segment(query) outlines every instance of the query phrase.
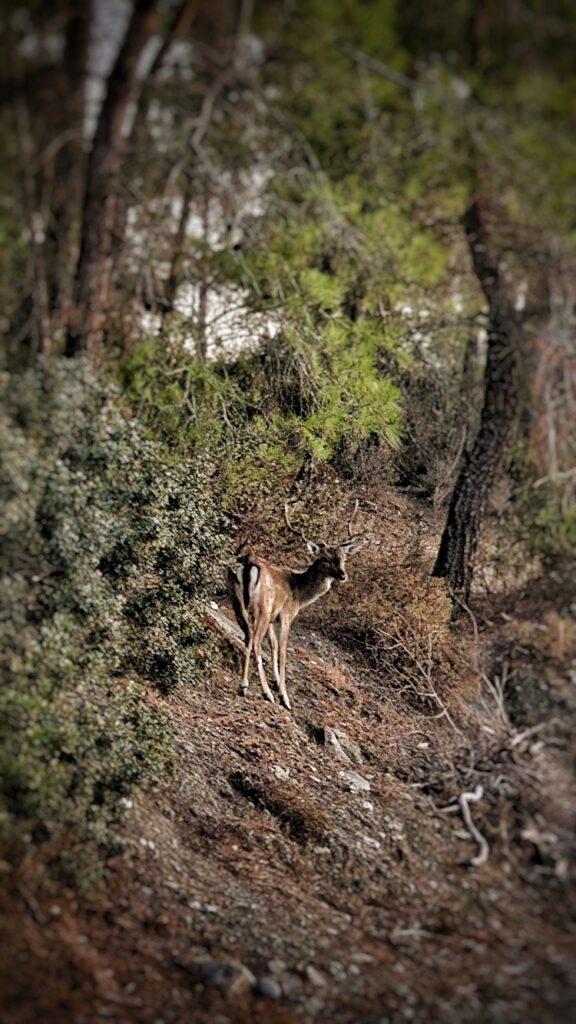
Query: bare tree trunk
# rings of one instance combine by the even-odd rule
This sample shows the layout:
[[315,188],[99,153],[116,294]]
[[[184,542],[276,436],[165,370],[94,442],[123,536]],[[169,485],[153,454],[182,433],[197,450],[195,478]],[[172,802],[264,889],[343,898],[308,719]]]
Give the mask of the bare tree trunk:
[[26,327],[22,333],[24,342],[18,359],[14,360],[14,365],[25,365],[38,353],[49,355],[52,347],[52,339],[46,262],[44,254],[44,226],[38,206],[37,183],[33,168],[34,164],[34,145],[28,105],[24,95],[17,95],[14,102],[15,128],[19,149],[21,179],[22,203],[30,239],[29,273],[30,277],[30,295],[25,301],[20,314]]
[[56,124],[55,153],[51,168],[50,218],[47,227],[46,253],[49,266],[49,299],[53,328],[57,332],[65,328],[69,319],[72,297],[75,266],[78,258],[76,237],[82,193],[84,154],[83,135],[90,34],[92,18],[92,0],[86,0],[72,9],[67,22],[63,66],[64,74],[62,108]]
[[455,603],[455,612],[468,603],[482,513],[513,425],[519,412],[520,394],[519,367],[524,342],[522,322],[506,292],[497,260],[492,251],[486,222],[487,212],[485,202],[476,198],[464,217],[464,225],[475,273],[488,302],[488,344],[484,383],[484,399],[480,425],[472,450],[466,455],[453,491],[433,575],[447,578]]
[[181,282],[182,270],[186,244],[186,231],[189,219],[193,193],[193,183],[192,176],[188,173],[182,199],[182,206],[176,232],[173,241],[169,275],[166,283],[163,307],[163,319],[174,310],[174,305],[178,288]]
[[126,119],[131,103],[136,101],[139,92],[138,69],[144,49],[157,24],[157,0],[136,0],[132,16],[115,63],[108,80],[106,96],[100,114],[87,167],[81,231],[81,241],[76,276],[74,303],[67,338],[67,355],[74,355],[82,351],[97,353],[101,345],[106,318],[111,298],[113,261],[118,210],[118,177],[127,143]]

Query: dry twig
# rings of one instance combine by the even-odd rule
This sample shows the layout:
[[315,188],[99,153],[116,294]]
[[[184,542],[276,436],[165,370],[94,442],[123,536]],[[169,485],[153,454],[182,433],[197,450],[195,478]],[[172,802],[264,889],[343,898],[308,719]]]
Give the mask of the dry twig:
[[478,802],[483,796],[483,787],[479,784],[473,792],[466,792],[461,794],[459,798],[459,804],[463,819],[470,833],[479,846],[479,852],[470,861],[471,865],[478,866],[486,862],[488,858],[490,848],[487,841],[474,824],[469,807],[469,802]]

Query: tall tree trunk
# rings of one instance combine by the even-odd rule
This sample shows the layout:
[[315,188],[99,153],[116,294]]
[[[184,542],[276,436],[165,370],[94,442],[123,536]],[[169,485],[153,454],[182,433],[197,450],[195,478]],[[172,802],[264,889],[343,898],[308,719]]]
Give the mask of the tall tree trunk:
[[55,113],[54,147],[55,151],[50,170],[51,176],[50,216],[47,226],[46,255],[49,271],[49,300],[53,331],[57,332],[66,327],[69,317],[73,291],[74,271],[78,256],[78,219],[82,201],[83,171],[85,158],[83,141],[89,47],[93,5],[92,0],[85,0],[82,4],[72,6],[66,27],[63,67],[63,91],[60,111]]
[[66,352],[70,356],[82,351],[97,353],[102,341],[105,322],[111,299],[113,261],[118,210],[118,179],[127,142],[126,119],[131,102],[136,102],[139,90],[138,69],[144,49],[157,24],[157,0],[137,0],[123,42],[108,80],[106,96],[99,116],[91,152],[88,160],[74,301],[68,333]]
[[487,497],[493,484],[512,427],[518,414],[520,397],[519,365],[524,344],[524,334],[521,319],[507,293],[497,259],[493,253],[487,225],[487,204],[476,197],[465,215],[464,224],[474,270],[488,303],[488,342],[484,384],[484,398],[480,426],[471,451],[466,455],[451,496],[446,523],[433,572],[435,576],[446,577],[455,602],[455,611],[468,604],[481,519]]

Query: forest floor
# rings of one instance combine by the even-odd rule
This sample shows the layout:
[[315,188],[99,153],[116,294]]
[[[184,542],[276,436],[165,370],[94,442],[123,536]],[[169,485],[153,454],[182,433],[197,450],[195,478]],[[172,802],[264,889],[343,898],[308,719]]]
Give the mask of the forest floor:
[[[81,898],[69,888],[34,897],[22,882],[4,897],[3,1002],[3,1024],[123,1022],[230,1022],[380,1024],[408,1021],[558,1022],[576,1011],[576,930],[573,899],[574,761],[569,732],[574,720],[574,678],[569,669],[575,638],[573,581],[558,578],[476,598],[474,616],[464,616],[455,627],[447,624],[441,583],[428,578],[438,528],[433,516],[391,491],[385,501],[363,493],[364,506],[379,509],[371,524],[375,543],[350,568],[351,581],[302,614],[290,638],[288,687],[294,713],[264,701],[255,679],[247,697],[238,696],[240,653],[222,637],[220,662],[202,687],[184,687],[160,701],[173,719],[179,756],[175,780],[161,791],[142,795],[128,813],[123,851],[109,862],[106,889]],[[484,864],[473,864],[479,846],[464,824],[458,797],[481,783],[484,796],[469,808],[490,849]],[[407,633],[381,625],[404,600]],[[435,629],[422,633],[423,609],[430,609]],[[370,590],[367,581],[378,577],[380,589]]]

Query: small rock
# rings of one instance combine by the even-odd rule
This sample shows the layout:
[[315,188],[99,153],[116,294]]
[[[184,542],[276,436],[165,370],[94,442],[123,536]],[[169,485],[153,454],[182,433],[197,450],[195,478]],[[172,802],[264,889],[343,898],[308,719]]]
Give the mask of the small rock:
[[224,993],[231,995],[237,995],[248,991],[253,988],[256,983],[255,977],[249,969],[239,961],[233,960],[229,961],[213,961],[202,965],[201,973],[202,979],[208,987],[217,989]]
[[330,748],[335,757],[347,763],[351,763],[351,759],[343,748],[336,734],[336,731],[329,727],[324,727],[324,740],[325,746]]
[[305,970],[306,976],[310,983],[318,987],[324,987],[326,984],[326,980],[322,974],[312,965],[308,965]]
[[318,995],[306,999],[305,1008],[310,1018],[316,1017],[324,1008],[324,1001],[322,997]]
[[282,781],[285,781],[289,779],[290,771],[288,769],[276,764],[272,766],[272,771],[276,778]]
[[344,778],[347,782],[351,791],[354,792],[369,792],[371,787],[369,781],[361,776],[357,772],[350,770],[344,770],[339,773],[340,777]]
[[326,745],[331,747],[334,754],[340,759],[348,763],[352,761],[358,764],[362,764],[362,754],[359,746],[351,740],[342,730],[337,728],[324,727],[324,741]]
[[281,998],[282,994],[282,989],[279,983],[271,978],[263,977],[258,979],[256,986],[257,993],[263,997],[276,1000]]
[[362,806],[365,810],[369,811],[373,811],[374,809],[374,804],[370,801],[366,800],[362,802]]
[[288,974],[283,978],[283,982],[282,984],[284,995],[290,999],[295,1000],[299,999],[301,997],[303,984],[301,978],[294,974]]
[[273,959],[268,962],[268,967],[269,971],[273,974],[282,974],[287,968],[287,964],[283,960],[279,959]]
[[380,849],[381,843],[377,840],[369,836],[363,836],[362,839],[364,844],[374,849]]

